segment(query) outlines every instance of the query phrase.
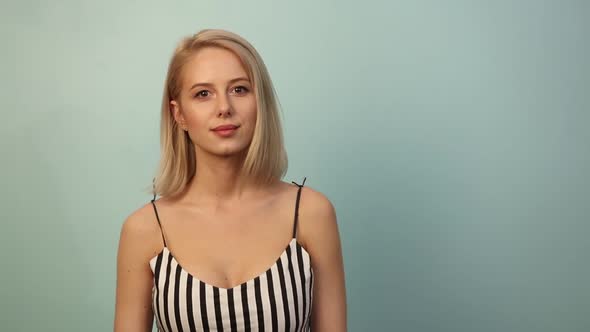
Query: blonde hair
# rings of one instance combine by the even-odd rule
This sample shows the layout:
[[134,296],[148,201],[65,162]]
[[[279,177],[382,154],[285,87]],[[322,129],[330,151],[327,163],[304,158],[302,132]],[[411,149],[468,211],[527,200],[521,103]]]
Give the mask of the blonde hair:
[[178,97],[181,90],[182,68],[196,52],[205,47],[217,47],[231,51],[240,59],[253,86],[257,105],[257,117],[252,140],[241,168],[241,175],[252,177],[256,183],[269,183],[284,176],[288,166],[288,159],[285,149],[281,121],[279,117],[280,105],[268,71],[261,57],[250,43],[237,34],[222,29],[204,29],[193,35],[182,39],[176,48],[170,61],[164,88],[161,109],[160,144],[161,154],[159,165],[153,184],[152,194],[163,196],[173,196],[182,192],[196,172],[197,164],[194,145],[189,136],[176,122],[170,108],[170,101]]

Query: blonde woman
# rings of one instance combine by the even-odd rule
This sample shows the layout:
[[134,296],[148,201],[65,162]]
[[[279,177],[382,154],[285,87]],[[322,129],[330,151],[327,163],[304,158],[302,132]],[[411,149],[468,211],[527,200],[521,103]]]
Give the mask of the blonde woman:
[[260,56],[251,44],[236,34],[223,30],[203,30],[185,39],[176,48],[169,65],[164,91],[161,113],[161,161],[154,183],[154,199],[130,214],[122,225],[117,258],[117,280],[114,330],[118,332],[151,331],[154,319],[159,331],[346,331],[346,302],[344,273],[340,239],[334,207],[325,195],[305,185],[305,181],[282,182],[287,166],[278,103],[269,74]]

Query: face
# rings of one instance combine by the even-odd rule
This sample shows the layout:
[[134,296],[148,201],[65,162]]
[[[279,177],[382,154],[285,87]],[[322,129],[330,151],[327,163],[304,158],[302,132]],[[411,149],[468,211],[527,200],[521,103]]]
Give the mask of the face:
[[[197,153],[204,152],[217,155],[229,156],[243,152],[248,148],[252,139],[257,113],[257,107],[253,84],[249,80],[246,72],[237,56],[228,50],[212,47],[207,47],[198,51],[183,67],[180,96],[175,100],[171,101],[170,106],[176,121],[181,128],[186,128],[192,141],[197,149]],[[233,125],[237,129],[229,130],[215,130],[218,126]]]

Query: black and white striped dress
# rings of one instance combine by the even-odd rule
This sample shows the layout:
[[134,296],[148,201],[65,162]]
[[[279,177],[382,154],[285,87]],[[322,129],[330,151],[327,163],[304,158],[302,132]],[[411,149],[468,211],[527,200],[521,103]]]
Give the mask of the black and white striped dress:
[[[152,291],[152,306],[158,331],[310,331],[314,276],[309,253],[297,242],[296,235],[299,201],[303,184],[294,183],[299,186],[297,195],[292,239],[272,266],[254,278],[230,289],[214,286],[201,281],[185,270],[176,260],[164,242],[164,249],[149,262],[154,275],[154,285]],[[161,228],[154,199],[152,203]]]

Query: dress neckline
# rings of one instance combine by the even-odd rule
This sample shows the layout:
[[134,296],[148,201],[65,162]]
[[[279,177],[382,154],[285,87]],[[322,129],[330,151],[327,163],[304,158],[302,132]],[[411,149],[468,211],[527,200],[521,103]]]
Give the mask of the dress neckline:
[[195,274],[188,271],[178,262],[172,253],[166,245],[157,255],[150,259],[150,263],[151,262],[161,256],[166,252],[177,265],[183,271],[195,281],[202,283],[207,286],[217,289],[225,291],[234,290],[239,288],[252,282],[261,277],[277,265],[282,256],[286,253],[288,248],[295,242],[295,248],[299,247],[304,255],[306,255],[309,259],[310,270],[311,268],[312,270],[310,256],[306,249],[297,241],[297,238],[293,237],[282,252],[278,256],[274,263],[264,271],[257,275],[239,284],[229,288],[222,287],[213,285],[205,282],[199,279]]

